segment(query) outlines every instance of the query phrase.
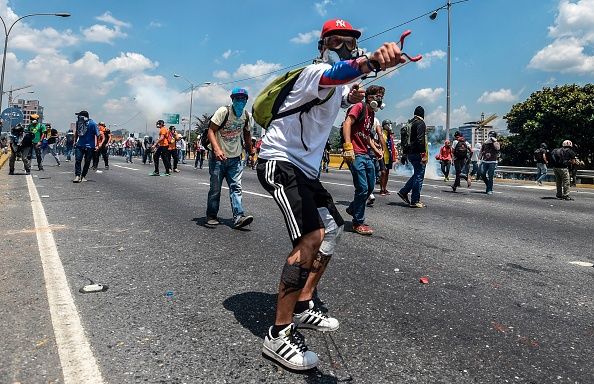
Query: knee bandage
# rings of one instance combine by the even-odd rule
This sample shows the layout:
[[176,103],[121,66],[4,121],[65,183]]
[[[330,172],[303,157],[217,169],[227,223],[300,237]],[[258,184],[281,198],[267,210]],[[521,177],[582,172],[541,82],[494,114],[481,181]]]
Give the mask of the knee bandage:
[[299,265],[290,264],[286,263],[283,269],[281,276],[281,281],[285,287],[285,291],[288,292],[300,290],[304,287],[310,272],[308,269],[306,269]]
[[329,257],[334,254],[335,248],[343,232],[344,225],[339,227],[335,225],[334,228],[326,232],[323,240],[318,253]]

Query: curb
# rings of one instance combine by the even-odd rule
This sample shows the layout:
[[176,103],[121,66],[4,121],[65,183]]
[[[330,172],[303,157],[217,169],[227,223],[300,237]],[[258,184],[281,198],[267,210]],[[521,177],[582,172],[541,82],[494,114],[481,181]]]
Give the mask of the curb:
[[1,170],[6,162],[10,158],[11,154],[10,148],[6,154],[2,152],[1,154],[0,152],[0,170]]

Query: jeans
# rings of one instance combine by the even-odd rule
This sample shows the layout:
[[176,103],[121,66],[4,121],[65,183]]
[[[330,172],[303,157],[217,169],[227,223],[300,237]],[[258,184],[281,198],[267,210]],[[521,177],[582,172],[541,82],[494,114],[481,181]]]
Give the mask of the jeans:
[[30,172],[31,164],[31,159],[32,147],[28,146],[24,147],[11,144],[11,155],[9,159],[9,171],[14,172],[17,155],[19,153],[21,154],[21,158],[23,162],[24,166],[26,172]]
[[179,159],[178,154],[178,150],[176,149],[173,149],[169,150],[169,157],[170,159],[173,158],[173,170],[176,170],[177,168]]
[[449,160],[442,160],[440,161],[441,169],[442,174],[443,172],[444,178],[449,178],[449,176],[451,165],[451,161]]
[[186,150],[184,149],[179,149],[179,151],[178,156],[182,164],[186,164],[185,159],[186,161]]
[[126,151],[126,162],[132,163],[133,150],[132,148],[128,148]]
[[365,219],[365,210],[366,202],[371,193],[373,193],[375,184],[375,167],[374,162],[369,155],[355,155],[355,159],[349,166],[352,176],[355,189],[353,201],[349,204],[349,211],[352,212],[353,220],[352,219],[353,224],[363,224]]
[[455,159],[454,161],[455,175],[455,180],[452,188],[456,188],[460,186],[460,179],[464,178],[462,179],[468,180],[468,176],[467,173],[464,173],[467,168],[468,162],[466,158],[462,158],[464,159]]
[[108,152],[106,147],[101,147],[96,151],[94,152],[93,159],[93,168],[97,168],[99,163],[100,157],[102,157],[104,161],[105,167],[108,167]]
[[569,168],[554,168],[554,171],[556,183],[556,197],[560,198],[569,196],[570,180]]
[[537,182],[542,183],[542,182],[546,177],[548,169],[547,170],[547,165],[543,163],[537,163],[537,168],[538,174],[537,172],[536,180]]
[[425,172],[426,165],[421,162],[421,154],[409,154],[407,158],[413,167],[413,175],[409,179],[405,185],[400,191],[400,193],[406,195],[412,191],[411,200],[411,204],[414,204],[420,202],[420,196],[423,184]]
[[[92,158],[93,158],[94,150],[93,148],[86,148],[76,147],[75,152],[75,176],[79,176],[83,178],[87,175]],[[84,156],[84,164],[82,168],[82,173],[81,170],[81,164]]]
[[38,167],[39,170],[43,170],[42,159],[42,152],[41,148],[37,146],[38,145],[34,143],[33,146],[36,159]]
[[197,151],[195,157],[194,168],[198,167],[198,163],[201,170],[203,167],[204,156],[204,152],[202,151]]
[[469,176],[477,176],[477,178],[480,177],[479,166],[478,161],[473,161],[471,162],[472,166],[472,169]]
[[147,164],[146,163],[148,159],[149,164],[152,163],[152,150],[150,149],[146,149],[143,151],[143,155],[142,160],[143,164]]
[[225,179],[229,188],[230,201],[234,219],[245,214],[242,205],[242,193],[241,180],[243,169],[240,156],[231,158],[224,161],[218,161],[212,152],[209,157],[210,188],[208,194],[207,210],[206,214],[208,218],[213,218],[217,217],[219,209],[222,183],[223,179]]
[[66,145],[65,152],[66,160],[71,161],[71,156],[73,151],[73,147],[67,146]]
[[486,192],[488,193],[493,191],[493,187],[495,168],[496,170],[497,164],[495,163],[487,163],[483,161],[481,164],[481,172],[482,178],[486,185]]

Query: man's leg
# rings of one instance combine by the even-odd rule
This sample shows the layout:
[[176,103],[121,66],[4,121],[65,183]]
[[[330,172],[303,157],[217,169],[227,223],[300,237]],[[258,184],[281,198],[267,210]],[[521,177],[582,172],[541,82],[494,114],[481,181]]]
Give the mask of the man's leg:
[[171,172],[171,168],[170,155],[168,150],[167,147],[163,147],[163,150],[161,156],[163,162],[166,170],[167,175],[168,174]]
[[570,182],[570,176],[569,169],[565,168],[561,169],[562,179],[562,197],[567,197],[569,196]]
[[15,165],[17,154],[20,150],[21,149],[16,146],[13,146],[12,144],[10,145],[11,149],[11,154],[9,160],[9,174],[13,174],[15,169]]
[[99,151],[95,151],[93,154],[93,158],[92,169],[95,169],[95,171],[98,167],[100,154]]
[[206,214],[207,218],[216,218],[219,210],[221,190],[221,186],[224,174],[224,167],[221,161],[217,161],[214,156],[209,159],[210,186],[207,201],[207,210]]
[[229,194],[234,220],[244,215],[244,210],[242,206],[242,191],[241,180],[243,171],[243,167],[241,165],[241,161],[239,157],[226,160],[224,177],[225,177],[229,190]]
[[368,181],[366,173],[366,165],[364,155],[356,155],[354,161],[349,165],[355,189],[354,196],[352,202],[349,204],[348,211],[353,217],[352,221],[354,225],[364,224],[365,214],[365,205],[369,195],[368,190]]
[[487,192],[492,192],[493,190],[494,180],[494,176],[497,163],[490,163],[488,165],[487,163],[488,169],[488,175]]
[[77,147],[75,149],[75,176],[81,176],[81,165],[83,158],[83,151],[81,148]]
[[104,163],[106,170],[109,166],[109,156],[108,151],[106,147],[104,147],[101,149],[101,153]]
[[95,151],[93,149],[89,148],[84,148],[82,150],[84,154],[84,163],[81,175],[81,178],[85,178],[87,174]]
[[422,189],[424,179],[425,169],[425,165],[421,162],[420,155],[419,159],[413,158],[411,161],[414,170],[413,179],[413,184],[411,196],[411,204],[414,204],[420,202],[420,196]]
[[159,173],[159,157],[161,153],[161,148],[163,147],[158,147],[155,152],[153,156],[154,168],[154,173],[157,174]]
[[58,154],[57,154],[54,146],[49,146],[50,152],[56,161],[57,165],[60,166],[60,162]]
[[39,170],[43,170],[42,159],[42,155],[40,146],[34,145],[34,148],[37,162],[38,168]]
[[177,170],[179,159],[178,154],[178,150],[176,149],[171,151],[171,156],[173,159],[173,169],[176,170]]

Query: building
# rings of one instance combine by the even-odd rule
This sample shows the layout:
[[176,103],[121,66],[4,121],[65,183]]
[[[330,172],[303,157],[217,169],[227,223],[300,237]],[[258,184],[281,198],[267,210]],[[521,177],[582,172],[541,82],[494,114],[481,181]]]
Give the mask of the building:
[[[478,144],[482,145],[486,141],[488,137],[488,132],[494,130],[493,125],[486,125],[496,119],[497,115],[491,115],[485,119],[484,114],[481,114],[481,120],[477,121],[467,122],[462,125],[453,131],[458,130],[470,144],[474,147]],[[450,132],[450,136],[453,137],[452,132]]]
[[20,109],[23,113],[24,117],[23,124],[26,125],[30,124],[30,118],[31,114],[38,114],[40,117],[40,121],[43,121],[43,112],[44,108],[40,105],[39,100],[29,100],[19,99],[12,102],[10,107],[15,107]]

